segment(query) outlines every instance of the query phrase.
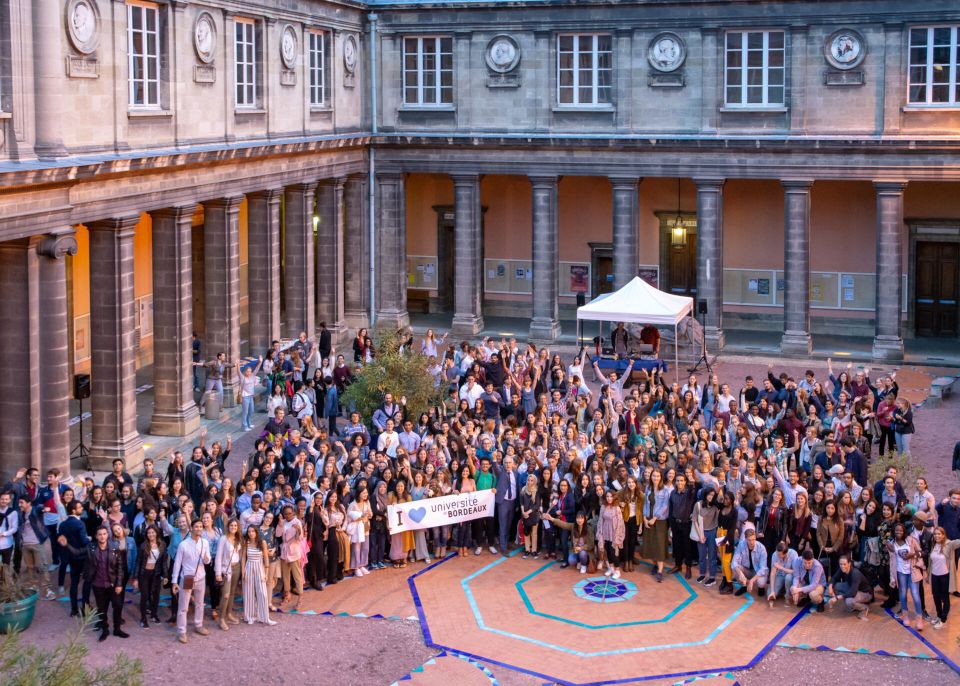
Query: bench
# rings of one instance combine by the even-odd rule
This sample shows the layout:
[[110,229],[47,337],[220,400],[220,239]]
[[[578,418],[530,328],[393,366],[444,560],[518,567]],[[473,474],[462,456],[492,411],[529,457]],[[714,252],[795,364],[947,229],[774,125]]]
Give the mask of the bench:
[[958,385],[960,385],[960,376],[946,377],[937,377],[932,382],[929,396],[926,405],[933,407],[937,407],[941,405],[943,398],[950,396]]

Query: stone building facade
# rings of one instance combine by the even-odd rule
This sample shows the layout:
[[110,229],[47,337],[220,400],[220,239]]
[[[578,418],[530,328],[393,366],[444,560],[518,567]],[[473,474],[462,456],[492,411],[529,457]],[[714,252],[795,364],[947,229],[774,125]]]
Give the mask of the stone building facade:
[[960,6],[944,0],[902,4],[891,0],[594,2],[469,0],[464,2],[269,0],[9,0],[0,7],[0,311],[6,354],[0,361],[0,473],[24,463],[63,467],[69,463],[68,406],[74,372],[92,375],[93,460],[99,466],[120,455],[134,467],[144,453],[136,422],[136,369],[152,362],[156,400],[150,432],[188,436],[200,422],[192,388],[191,332],[199,332],[207,355],[223,350],[231,360],[325,321],[340,339],[362,324],[404,325],[414,308],[448,312],[453,332],[466,335],[483,330],[485,313],[529,316],[531,339],[553,341],[579,290],[595,296],[638,275],[704,302],[709,345],[723,346],[725,327],[781,330],[784,352],[806,354],[816,333],[870,332],[878,359],[900,359],[905,338],[920,335],[958,336],[957,251],[960,244]]

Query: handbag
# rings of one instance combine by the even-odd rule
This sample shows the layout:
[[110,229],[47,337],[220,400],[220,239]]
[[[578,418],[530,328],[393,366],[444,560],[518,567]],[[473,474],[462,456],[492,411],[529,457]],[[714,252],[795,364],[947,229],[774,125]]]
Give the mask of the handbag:
[[702,517],[698,516],[696,521],[696,525],[692,524],[690,534],[690,539],[694,541],[699,543],[703,542],[700,535],[699,530],[702,530]]
[[186,591],[193,591],[194,585],[195,577],[201,565],[203,557],[203,539],[201,539],[201,543],[198,558],[197,564],[194,570],[194,573],[190,575],[184,575],[182,585],[182,589]]

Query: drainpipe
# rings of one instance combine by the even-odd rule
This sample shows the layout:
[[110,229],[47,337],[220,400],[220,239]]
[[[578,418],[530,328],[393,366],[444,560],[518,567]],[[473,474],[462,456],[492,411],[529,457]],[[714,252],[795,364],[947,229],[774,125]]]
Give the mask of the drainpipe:
[[367,17],[369,24],[370,45],[369,49],[370,63],[371,139],[371,144],[368,148],[368,201],[369,211],[368,224],[370,309],[369,314],[370,328],[374,327],[376,323],[376,227],[375,223],[376,211],[375,158],[374,140],[378,133],[378,122],[377,45],[378,41],[377,24],[378,17],[376,13],[369,13]]

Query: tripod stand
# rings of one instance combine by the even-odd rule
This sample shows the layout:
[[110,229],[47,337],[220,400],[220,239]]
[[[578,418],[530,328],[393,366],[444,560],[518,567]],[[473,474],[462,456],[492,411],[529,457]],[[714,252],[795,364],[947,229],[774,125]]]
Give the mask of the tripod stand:
[[90,471],[90,454],[88,449],[84,442],[83,417],[83,397],[78,398],[79,406],[79,444],[71,451],[70,455],[71,459],[75,456],[81,460],[81,468]]
[[701,346],[702,354],[696,363],[690,368],[688,368],[688,372],[692,374],[698,371],[702,364],[708,373],[712,374],[712,368],[707,354],[705,330],[705,317],[707,313],[707,303],[704,301],[699,301],[698,306],[698,311],[702,316],[703,320],[701,324]]

